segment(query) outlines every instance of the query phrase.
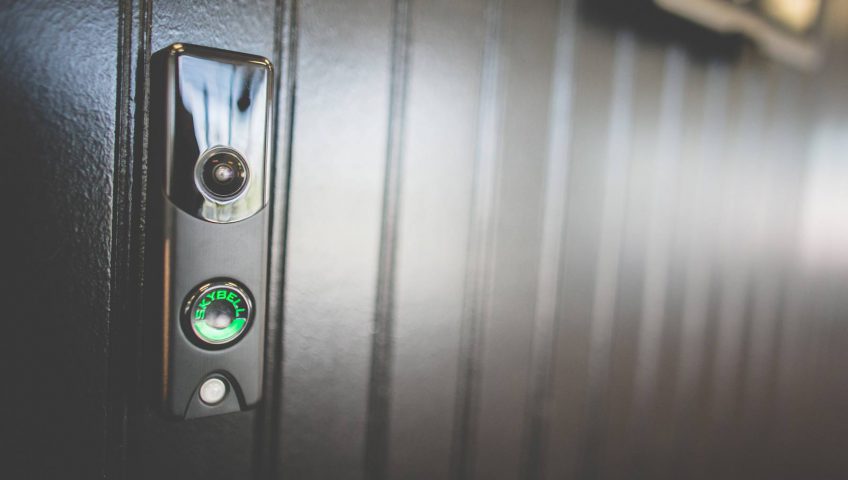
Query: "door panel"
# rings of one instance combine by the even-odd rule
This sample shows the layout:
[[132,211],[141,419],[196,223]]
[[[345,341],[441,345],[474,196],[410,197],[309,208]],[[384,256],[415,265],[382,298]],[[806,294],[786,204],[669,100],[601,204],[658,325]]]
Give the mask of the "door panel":
[[389,96],[392,11],[389,1],[346,2],[342,0],[301,2],[298,11],[298,44],[297,87],[292,138],[291,198],[298,199],[290,204],[286,258],[283,364],[279,468],[280,475],[295,478],[362,478],[371,347],[379,249],[383,173],[386,160]]
[[551,410],[547,445],[551,452],[563,452],[555,456],[542,451],[544,465],[540,470],[546,478],[577,477],[578,460],[584,455],[581,434],[589,431],[586,426],[591,392],[587,377],[589,368],[592,304],[600,239],[601,199],[608,132],[607,127],[612,106],[612,99],[616,38],[582,22],[576,22],[572,58],[571,111],[567,112],[571,119],[571,140],[565,153],[569,171],[565,202],[566,210],[561,253],[561,279],[556,285],[559,309],[557,317],[558,328],[552,354],[554,369],[551,380]]
[[480,318],[477,380],[469,379],[479,390],[469,412],[476,417],[467,452],[470,477],[476,479],[517,478],[523,474],[522,445],[526,438],[525,425],[533,349],[533,340],[540,262],[540,236],[543,216],[544,180],[549,159],[549,136],[553,134],[549,122],[559,125],[551,116],[552,87],[557,80],[553,75],[558,19],[556,1],[504,1],[499,7],[499,32],[492,48],[500,59],[493,73],[497,86],[490,100],[497,128],[490,139],[496,172],[493,177],[494,200],[490,212],[491,252],[488,260],[488,289],[480,293],[487,306]]
[[[0,141],[6,159],[0,181],[8,223],[3,229],[2,270],[4,274],[3,297],[10,335],[3,348],[5,387],[4,431],[8,439],[3,470],[11,477],[48,478],[66,476],[91,479],[100,475],[107,446],[108,369],[105,354],[109,348],[112,272],[110,243],[114,228],[112,213],[113,188],[119,124],[117,82],[118,6],[111,2],[93,2],[80,6],[37,1],[2,4],[0,8],[0,51],[4,73],[0,78],[0,107],[3,111]],[[80,24],[88,25],[83,31],[75,27]]]
[[[800,73],[769,61],[737,39],[717,36],[651,7],[652,2],[552,0],[167,1],[127,0],[118,3],[12,2],[0,8],[2,147],[9,157],[2,186],[11,223],[3,258],[9,318],[23,318],[6,350],[14,418],[7,430],[20,433],[7,466],[17,477],[391,479],[842,478],[848,470],[842,446],[847,388],[839,375],[845,359],[845,166],[846,111],[844,38],[834,40],[832,61],[817,73]],[[150,53],[176,41],[268,56],[277,70],[273,156],[272,215],[264,400],[257,410],[182,422],[163,419],[150,400],[159,373],[150,370],[156,321],[144,316],[146,183]]]
[[402,149],[397,218],[384,219],[384,223],[395,223],[397,231],[393,306],[393,327],[388,359],[390,393],[388,411],[381,412],[387,419],[388,447],[377,453],[387,464],[387,478],[449,478],[456,431],[454,418],[460,402],[456,392],[459,373],[462,325],[470,313],[465,292],[471,265],[468,261],[471,230],[471,212],[479,191],[474,189],[475,179],[480,171],[478,129],[483,109],[479,96],[484,59],[482,53],[486,35],[485,2],[481,1],[412,2],[409,6],[405,114],[401,122]]

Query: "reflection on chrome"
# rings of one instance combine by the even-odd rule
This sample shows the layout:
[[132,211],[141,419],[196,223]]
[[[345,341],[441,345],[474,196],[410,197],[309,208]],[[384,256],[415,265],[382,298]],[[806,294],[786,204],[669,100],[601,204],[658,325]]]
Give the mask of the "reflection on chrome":
[[[249,62],[228,62],[224,59],[195,58],[190,52],[170,56],[170,68],[175,71],[175,84],[169,86],[169,111],[173,112],[174,123],[169,129],[174,156],[167,159],[165,186],[168,197],[177,205],[203,219],[215,222],[225,222],[241,220],[255,214],[267,203],[267,160],[269,153],[265,130],[270,120],[268,99],[271,71],[268,64]],[[246,170],[251,172],[244,189],[237,198],[230,200],[202,194],[201,179],[197,179],[198,164],[216,149],[226,149],[234,152],[246,162]],[[179,186],[197,184],[197,192]],[[177,46],[171,46],[171,52],[183,51]]]

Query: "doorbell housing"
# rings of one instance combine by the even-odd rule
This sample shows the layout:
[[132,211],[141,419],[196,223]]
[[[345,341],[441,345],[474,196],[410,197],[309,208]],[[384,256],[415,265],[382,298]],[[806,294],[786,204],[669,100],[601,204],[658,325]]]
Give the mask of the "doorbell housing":
[[270,132],[273,100],[273,70],[269,61],[263,57],[186,44],[175,44],[152,55],[149,163],[148,251],[147,298],[160,363],[155,374],[159,400],[166,415],[181,418],[201,417],[249,409],[260,401],[266,308],[267,272]]

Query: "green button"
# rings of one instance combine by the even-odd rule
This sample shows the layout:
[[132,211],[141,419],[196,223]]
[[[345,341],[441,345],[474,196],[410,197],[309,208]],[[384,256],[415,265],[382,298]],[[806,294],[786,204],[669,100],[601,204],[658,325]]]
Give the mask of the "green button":
[[190,325],[191,333],[204,344],[221,346],[235,341],[247,330],[251,317],[251,301],[246,289],[233,281],[218,281],[204,284],[189,296],[187,314],[187,318]]

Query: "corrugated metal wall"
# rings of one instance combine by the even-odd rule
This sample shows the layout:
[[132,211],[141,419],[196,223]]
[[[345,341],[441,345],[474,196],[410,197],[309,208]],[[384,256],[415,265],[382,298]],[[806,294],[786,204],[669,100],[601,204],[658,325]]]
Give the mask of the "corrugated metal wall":
[[833,65],[816,75],[798,73],[768,61],[734,41],[714,37],[686,23],[627,3],[521,0],[302,2],[297,9],[298,42],[286,268],[279,473],[288,478],[498,479],[703,478],[841,478],[848,474],[844,404],[848,397],[844,378],[848,266],[845,153],[848,142],[846,75]]

